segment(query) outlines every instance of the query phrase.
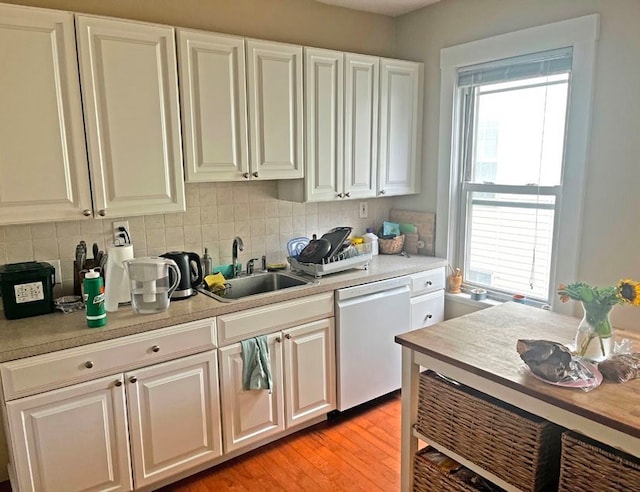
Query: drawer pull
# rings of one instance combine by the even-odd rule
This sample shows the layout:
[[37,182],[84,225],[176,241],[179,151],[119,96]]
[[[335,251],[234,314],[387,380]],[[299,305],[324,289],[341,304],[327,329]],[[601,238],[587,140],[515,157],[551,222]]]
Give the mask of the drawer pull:
[[115,386],[118,387],[122,386],[122,381],[120,380],[116,380],[114,383]]
[[130,376],[129,382],[132,383],[136,383],[137,381],[137,377],[133,376],[131,378]]
[[85,362],[84,366],[89,369],[94,367],[94,363],[92,361],[88,361],[86,362]]
[[432,314],[427,314],[425,317],[425,319],[431,319],[433,317]]
[[426,286],[430,286],[432,285],[432,281],[428,280],[427,280],[425,284]]
[[291,339],[291,334],[287,334],[289,333],[285,334],[285,338],[287,339]]
[[250,178],[250,174],[247,172],[243,173],[242,175],[245,179],[249,179]]
[[281,339],[280,337],[276,337],[275,341],[278,343],[281,343]]
[[160,347],[158,345],[154,345],[151,350],[155,353],[159,352],[160,351]]

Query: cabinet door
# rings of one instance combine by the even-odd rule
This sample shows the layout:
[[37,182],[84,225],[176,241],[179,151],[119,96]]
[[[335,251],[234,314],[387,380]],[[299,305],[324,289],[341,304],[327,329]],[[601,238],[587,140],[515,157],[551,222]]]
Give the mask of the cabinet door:
[[336,408],[335,342],[334,329],[334,318],[329,318],[283,331],[285,341],[284,352],[284,374],[286,410],[286,422],[287,428],[324,414]]
[[250,165],[253,177],[265,179],[303,178],[302,89],[302,47],[265,41],[247,40],[247,65],[250,137],[251,146]]
[[247,135],[245,59],[244,38],[178,29],[178,44],[180,88],[185,155],[186,180],[191,182],[198,181],[217,181],[244,180],[249,178]]
[[224,452],[228,453],[283,431],[285,427],[283,415],[282,344],[281,336],[278,332],[267,337],[268,342],[273,383],[273,390],[252,390],[244,391],[242,387],[242,377],[243,367],[241,343],[234,344],[219,349],[220,361],[220,380],[224,445]]
[[81,81],[94,203],[99,215],[112,217],[186,211],[183,178],[174,33],[173,28],[129,21],[77,15],[77,30]]
[[83,210],[91,216],[91,201],[76,57],[73,17],[71,13],[6,5],[0,5],[0,56],[2,71],[0,78],[0,224],[9,224],[83,218]]
[[100,379],[8,402],[6,406],[9,436],[18,491],[109,491],[132,490],[129,448],[125,403],[124,386],[121,375]]
[[125,376],[131,436],[131,447],[133,460],[134,482],[136,488],[148,485],[215,458],[222,454],[220,423],[220,414],[216,350],[199,354],[129,372]]
[[343,186],[343,53],[319,49],[305,48],[305,107],[306,129],[306,201],[326,201],[344,197]]
[[345,112],[344,190],[345,194],[352,198],[362,198],[375,197],[377,192],[378,154],[378,109],[379,87],[379,58],[365,55],[345,54]]
[[411,330],[427,327],[444,320],[444,305],[445,301],[444,290],[437,291],[411,298]]
[[380,110],[379,194],[384,196],[416,193],[420,192],[420,168],[423,91],[423,64],[399,60],[381,59]]

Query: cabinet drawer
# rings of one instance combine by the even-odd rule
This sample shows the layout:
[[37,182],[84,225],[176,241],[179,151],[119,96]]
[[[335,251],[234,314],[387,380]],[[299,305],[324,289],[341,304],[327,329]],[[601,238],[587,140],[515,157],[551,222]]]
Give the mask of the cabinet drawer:
[[207,319],[97,343],[3,363],[0,367],[0,371],[6,400],[33,394],[119,372],[215,348],[215,318]]
[[444,320],[444,289],[438,291],[421,295],[410,299],[411,307],[411,330],[413,330],[432,325]]
[[414,274],[410,275],[411,281],[411,295],[414,296],[421,294],[438,290],[445,288],[445,268],[442,267]]
[[300,298],[271,305],[220,316],[217,318],[218,334],[218,345],[223,346],[249,338],[305,323],[334,316],[334,307],[333,292],[321,294]]

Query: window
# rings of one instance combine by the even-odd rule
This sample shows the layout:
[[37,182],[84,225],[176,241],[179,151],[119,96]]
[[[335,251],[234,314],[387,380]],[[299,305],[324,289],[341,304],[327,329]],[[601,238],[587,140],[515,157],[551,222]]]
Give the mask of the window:
[[462,111],[457,132],[461,137],[462,148],[454,165],[460,166],[459,240],[455,263],[462,266],[468,284],[504,294],[523,293],[542,302],[549,302],[551,265],[556,204],[561,202],[566,113],[572,55],[572,49],[562,49],[503,60],[478,66],[464,67],[458,70],[457,96]]
[[584,176],[587,154],[593,68],[599,16],[592,15],[489,38],[441,50],[441,109],[436,254],[447,258],[451,264],[462,268],[466,287],[482,286],[499,299],[519,292],[543,303],[553,303],[555,311],[564,311],[554,303],[556,280],[571,281],[577,277],[577,260]]

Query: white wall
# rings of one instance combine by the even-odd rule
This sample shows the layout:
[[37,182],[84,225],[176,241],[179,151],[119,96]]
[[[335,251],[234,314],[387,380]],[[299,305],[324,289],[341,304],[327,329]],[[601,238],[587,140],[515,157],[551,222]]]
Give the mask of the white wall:
[[[439,53],[441,48],[538,25],[594,13],[600,13],[600,39],[598,43],[590,146],[586,181],[582,239],[578,248],[579,279],[558,279],[565,282],[579,280],[603,286],[612,285],[622,278],[640,279],[640,255],[636,247],[640,242],[640,229],[637,218],[640,207],[640,100],[637,93],[640,82],[640,30],[637,23],[640,18],[640,0],[442,0],[434,5],[396,19],[396,56],[425,62],[425,97],[423,151],[422,194],[416,197],[405,197],[397,201],[398,208],[412,208],[435,212],[437,191],[438,128],[440,87]],[[619,307],[613,310],[612,319],[616,326],[640,329],[640,308]]]

